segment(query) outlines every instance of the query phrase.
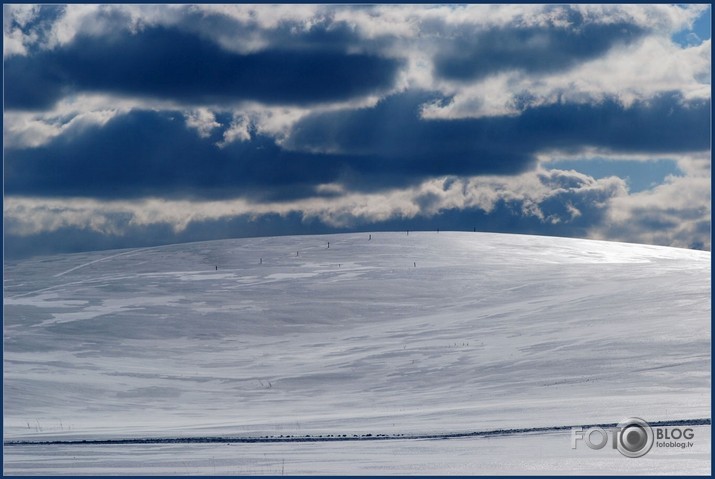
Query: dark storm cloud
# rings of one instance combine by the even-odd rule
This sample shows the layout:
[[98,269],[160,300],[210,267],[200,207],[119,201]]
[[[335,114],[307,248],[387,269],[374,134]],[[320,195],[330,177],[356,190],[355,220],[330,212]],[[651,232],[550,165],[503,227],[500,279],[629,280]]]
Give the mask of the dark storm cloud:
[[652,153],[698,151],[709,148],[709,122],[710,100],[685,101],[679,93],[668,93],[625,107],[612,98],[597,104],[577,104],[559,103],[545,106],[527,107],[519,116],[448,120],[419,118],[420,105],[436,98],[425,93],[407,93],[387,98],[371,109],[351,110],[315,114],[298,121],[285,145],[296,150],[323,151],[339,151],[345,154],[366,155],[384,160],[378,164],[362,165],[362,172],[380,168],[388,170],[397,167],[400,173],[423,175],[454,174],[517,173],[531,166],[538,151],[553,149],[576,150],[586,147],[598,147],[620,151]]
[[512,26],[487,30],[463,29],[457,32],[452,39],[441,48],[434,61],[436,75],[446,79],[462,81],[478,80],[499,72],[517,70],[527,73],[544,73],[565,70],[585,61],[599,57],[615,46],[632,43],[648,32],[644,28],[628,23],[599,24],[595,23],[585,23],[581,13],[568,9],[563,21],[569,21],[567,26],[556,27],[552,25],[533,27]]
[[606,99],[596,104],[570,104],[558,103],[542,107],[526,109],[515,121],[520,136],[526,143],[533,144],[538,148],[548,148],[577,149],[583,146],[594,146],[614,151],[637,153],[668,153],[702,151],[707,150],[710,144],[710,99],[686,101],[678,92],[665,92],[646,100],[639,100],[629,107],[625,107],[615,99]]
[[288,49],[271,49],[249,54],[230,53],[210,40],[172,28],[152,27],[135,34],[123,32],[99,37],[79,35],[67,46],[29,56],[14,56],[5,60],[5,107],[11,109],[47,109],[65,95],[75,92],[93,92],[167,99],[183,102],[222,103],[241,100],[253,100],[269,104],[287,104],[302,105],[342,100],[390,89],[401,65],[400,61],[367,54],[349,54],[329,49],[308,48]]
[[[12,256],[138,246],[231,237],[366,230],[446,229],[585,236],[709,248],[709,195],[701,173],[682,169],[683,181],[642,175],[643,191],[631,198],[624,182],[614,176],[635,175],[654,166],[650,158],[667,158],[686,164],[710,150],[710,99],[697,99],[709,85],[709,47],[675,49],[669,38],[692,14],[676,6],[489,6],[485,7],[353,6],[153,6],[81,6],[4,6],[4,97],[6,124],[4,133],[5,253]],[[588,170],[581,161],[595,151],[606,158],[639,158],[631,170]],[[558,171],[536,162],[540,155],[570,158],[574,171]],[[597,59],[612,76],[582,77],[592,68],[579,66]],[[455,104],[439,113],[463,115],[461,119],[423,119],[451,101]],[[506,74],[482,92],[476,83],[495,74]],[[567,83],[574,89],[563,96],[581,103],[553,100]],[[246,199],[218,207],[203,200]],[[648,67],[659,62],[678,66],[678,71]],[[616,96],[637,99],[626,108]],[[369,98],[381,98],[374,107],[364,107]],[[180,201],[142,201],[146,197]],[[79,94],[95,94],[88,103]]]
[[338,174],[339,161],[332,161],[330,155],[307,155],[283,151],[269,138],[258,136],[251,141],[233,143],[222,149],[215,145],[216,138],[200,138],[195,130],[187,128],[183,116],[175,112],[134,111],[115,118],[102,127],[89,127],[73,135],[64,135],[39,148],[7,151],[5,158],[5,191],[9,194],[48,196],[74,196],[108,198],[133,198],[145,196],[214,198],[218,197],[267,196],[295,194],[315,184],[334,179]]
[[532,166],[535,161],[528,150],[509,146],[513,139],[509,137],[512,120],[493,118],[482,120],[429,120],[420,118],[420,109],[424,103],[436,99],[434,94],[422,92],[409,92],[389,97],[379,102],[374,108],[323,113],[311,115],[296,124],[285,144],[287,148],[311,151],[336,151],[342,154],[359,156],[361,161],[350,165],[351,172],[357,175],[354,181],[365,175],[375,175],[389,182],[406,177],[421,178],[440,175],[503,174],[516,174]]
[[590,147],[645,153],[688,152],[709,148],[709,101],[686,102],[676,94],[663,95],[627,108],[612,100],[595,105],[560,104],[526,109],[520,116],[458,120],[431,120],[419,118],[419,107],[433,95],[409,93],[386,98],[373,108],[314,114],[299,122],[282,148],[271,138],[255,134],[250,141],[232,143],[222,149],[215,145],[223,133],[219,128],[211,138],[202,138],[186,125],[183,115],[173,112],[136,111],[114,118],[102,127],[93,127],[57,137],[42,147],[5,151],[5,193],[12,195],[67,196],[122,198],[145,196],[211,198],[246,197],[269,199],[292,199],[314,195],[315,185],[339,181],[354,190],[366,191],[414,184],[429,177],[450,175],[517,174],[534,166],[537,152],[553,149],[574,150]]

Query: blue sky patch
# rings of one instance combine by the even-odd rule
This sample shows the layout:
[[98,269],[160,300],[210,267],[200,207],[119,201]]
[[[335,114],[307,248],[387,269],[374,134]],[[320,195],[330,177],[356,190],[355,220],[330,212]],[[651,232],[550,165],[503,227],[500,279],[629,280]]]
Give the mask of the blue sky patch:
[[672,36],[673,41],[680,45],[685,47],[699,45],[704,41],[711,39],[711,6],[708,4],[705,11],[701,13],[693,23],[692,28],[679,31]]

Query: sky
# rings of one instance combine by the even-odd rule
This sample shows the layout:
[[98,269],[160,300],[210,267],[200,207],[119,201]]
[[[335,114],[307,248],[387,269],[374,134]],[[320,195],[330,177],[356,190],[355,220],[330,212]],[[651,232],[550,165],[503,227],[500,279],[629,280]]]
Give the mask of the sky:
[[7,258],[240,237],[408,229],[479,231],[564,236],[710,250],[711,181],[710,124],[711,59],[710,6],[699,5],[4,5],[4,148],[4,251]]

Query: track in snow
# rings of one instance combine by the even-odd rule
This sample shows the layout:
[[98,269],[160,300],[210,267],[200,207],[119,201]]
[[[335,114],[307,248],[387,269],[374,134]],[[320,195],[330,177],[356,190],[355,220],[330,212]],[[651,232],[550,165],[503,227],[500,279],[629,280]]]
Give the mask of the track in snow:
[[63,276],[69,273],[88,266],[111,259],[123,256],[129,256],[137,254],[151,248],[142,248],[140,249],[133,249],[133,250],[111,255],[102,257],[98,259],[84,263],[54,275],[55,278]]

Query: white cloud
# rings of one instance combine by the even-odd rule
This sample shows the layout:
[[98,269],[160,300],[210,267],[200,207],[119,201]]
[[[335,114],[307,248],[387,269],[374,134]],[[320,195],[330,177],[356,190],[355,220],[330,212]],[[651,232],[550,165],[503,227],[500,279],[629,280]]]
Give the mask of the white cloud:
[[606,214],[601,222],[592,225],[589,231],[590,238],[680,247],[697,247],[710,250],[711,246],[710,226],[711,206],[711,161],[709,153],[657,156],[642,154],[626,154],[587,149],[576,155],[555,151],[539,154],[539,164],[557,163],[562,160],[581,160],[588,161],[596,158],[615,161],[641,161],[645,169],[650,161],[674,160],[682,175],[669,175],[663,183],[652,188],[631,194],[617,194],[608,198],[604,210]]
[[210,136],[212,131],[216,128],[220,128],[221,124],[217,122],[214,113],[206,108],[197,108],[197,109],[190,111],[185,114],[186,122],[187,126],[196,130],[198,134],[201,138],[206,138]]
[[250,120],[247,116],[239,115],[234,117],[234,118],[228,129],[223,133],[223,141],[218,144],[219,148],[236,141],[248,141],[252,138],[250,132],[251,124]]
[[92,31],[101,35],[102,31],[97,29],[98,23],[94,21],[101,8],[99,5],[83,4],[71,4],[66,6],[64,13],[53,25],[52,29],[47,41],[45,48],[54,48],[68,43],[72,41],[78,33],[88,33]]
[[615,197],[609,200],[608,213],[603,224],[594,225],[591,232],[594,238],[638,243],[655,244],[687,248],[696,247],[709,250],[711,246],[710,226],[711,210],[711,183],[709,173],[705,175],[691,176],[669,176],[664,183],[652,189],[631,195]]
[[36,17],[39,11],[39,6],[35,5],[17,4],[19,5],[3,5],[3,33],[4,37],[3,46],[4,59],[14,55],[23,55],[27,54],[27,48],[38,41],[38,35],[34,32],[24,33],[23,28]]
[[100,109],[85,111],[71,111],[59,113],[42,114],[22,112],[8,112],[4,113],[3,136],[4,148],[35,148],[44,145],[56,137],[65,134],[78,134],[82,129],[92,126],[102,126],[122,111],[111,109]]
[[53,121],[49,118],[37,118],[36,115],[24,113],[5,113],[3,125],[3,140],[4,148],[34,148],[43,145],[62,133],[63,129],[63,125]]

